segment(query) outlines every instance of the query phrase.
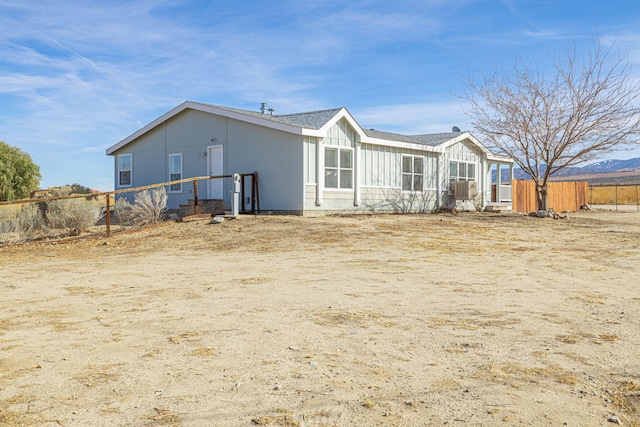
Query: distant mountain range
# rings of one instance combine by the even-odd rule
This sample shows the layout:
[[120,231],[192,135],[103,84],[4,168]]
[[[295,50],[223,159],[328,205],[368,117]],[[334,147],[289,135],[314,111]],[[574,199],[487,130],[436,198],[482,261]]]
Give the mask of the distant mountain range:
[[[634,158],[625,160],[607,160],[594,163],[580,167],[570,167],[557,172],[551,179],[557,181],[578,180],[584,180],[592,182],[625,182],[634,183],[640,181],[640,158]],[[517,179],[530,179],[530,177],[519,168],[514,168],[514,177]]]

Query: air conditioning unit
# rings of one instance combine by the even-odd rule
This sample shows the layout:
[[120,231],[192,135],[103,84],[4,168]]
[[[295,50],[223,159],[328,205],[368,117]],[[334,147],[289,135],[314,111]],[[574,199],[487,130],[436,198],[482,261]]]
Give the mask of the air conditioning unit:
[[478,190],[477,186],[477,182],[473,181],[452,181],[450,187],[452,192],[456,200],[471,200],[476,197]]

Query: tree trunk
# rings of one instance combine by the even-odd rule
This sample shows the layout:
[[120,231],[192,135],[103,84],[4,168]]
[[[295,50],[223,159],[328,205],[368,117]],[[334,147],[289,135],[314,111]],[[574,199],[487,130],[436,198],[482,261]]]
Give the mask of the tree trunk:
[[548,204],[547,195],[548,197],[547,188],[547,184],[542,184],[536,183],[536,192],[537,198],[538,210],[542,210],[547,211],[548,209]]

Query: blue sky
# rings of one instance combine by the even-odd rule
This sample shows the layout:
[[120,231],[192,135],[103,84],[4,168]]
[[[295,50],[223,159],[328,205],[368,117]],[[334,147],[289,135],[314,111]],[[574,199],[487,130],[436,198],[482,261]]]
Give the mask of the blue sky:
[[[281,114],[345,106],[363,127],[408,134],[446,132],[454,125],[473,131],[463,111],[464,102],[455,95],[463,92],[462,78],[469,72],[477,76],[489,71],[494,64],[512,65],[517,54],[544,67],[550,57],[575,43],[579,49],[588,49],[597,35],[606,46],[615,40],[619,48],[628,49],[635,75],[640,78],[640,4],[635,0],[507,0],[503,1],[425,0],[363,1],[241,0],[206,1],[202,0],[85,0],[0,0],[0,139],[29,153],[42,170],[42,187],[75,183],[102,190],[113,189],[113,159],[104,150],[186,100],[258,111],[263,101]],[[618,153],[608,158],[640,157],[640,150]]]

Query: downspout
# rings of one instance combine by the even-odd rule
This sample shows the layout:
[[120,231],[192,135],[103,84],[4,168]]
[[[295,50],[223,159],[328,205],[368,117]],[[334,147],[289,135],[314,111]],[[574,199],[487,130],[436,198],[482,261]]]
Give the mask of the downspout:
[[361,151],[361,147],[360,143],[355,142],[355,148],[354,171],[354,206],[358,207],[361,203],[361,197],[360,176],[360,167]]
[[439,209],[442,205],[442,197],[441,192],[442,186],[441,177],[441,173],[443,157],[443,153],[437,153],[438,157],[436,172],[436,205]]
[[323,169],[324,161],[324,144],[322,138],[317,138],[316,151],[316,206],[321,206],[323,203],[324,175],[324,167]]
[[501,204],[501,163],[496,163],[496,202]]
[[486,186],[487,180],[487,160],[484,156],[481,159],[481,169],[484,173],[480,173],[480,177],[482,180],[480,187],[480,191],[482,191],[482,202],[481,207],[483,211],[486,207],[486,190],[487,184]]

